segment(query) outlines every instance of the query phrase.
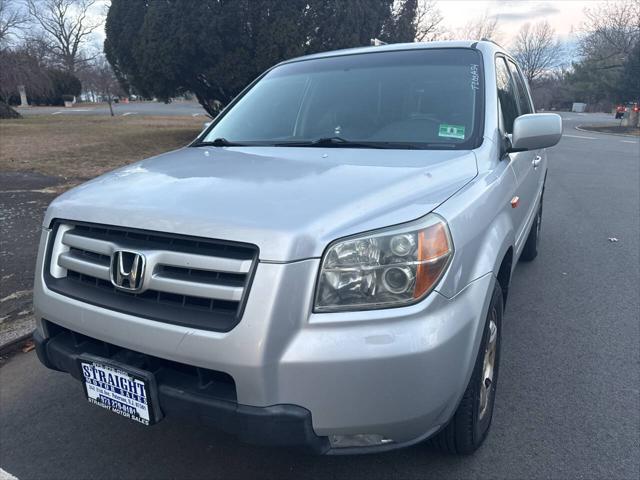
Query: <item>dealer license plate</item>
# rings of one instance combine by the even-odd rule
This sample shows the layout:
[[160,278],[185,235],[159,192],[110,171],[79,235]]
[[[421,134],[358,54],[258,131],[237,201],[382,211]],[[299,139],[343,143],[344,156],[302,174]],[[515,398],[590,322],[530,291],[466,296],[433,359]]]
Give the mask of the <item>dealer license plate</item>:
[[86,355],[80,357],[79,362],[83,378],[84,389],[89,402],[147,426],[157,422],[157,416],[154,411],[152,397],[155,392],[155,383],[150,373],[124,366],[117,363]]

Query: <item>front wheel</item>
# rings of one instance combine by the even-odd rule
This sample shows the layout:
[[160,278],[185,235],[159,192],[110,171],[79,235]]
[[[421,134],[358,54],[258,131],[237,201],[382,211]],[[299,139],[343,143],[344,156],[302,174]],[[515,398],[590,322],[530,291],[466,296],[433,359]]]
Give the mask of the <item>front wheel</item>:
[[461,401],[454,415],[445,428],[438,433],[432,440],[432,444],[441,451],[452,454],[471,454],[479,448],[487,436],[492,419],[499,368],[501,329],[503,313],[503,295],[499,282],[496,280],[480,346],[472,376]]

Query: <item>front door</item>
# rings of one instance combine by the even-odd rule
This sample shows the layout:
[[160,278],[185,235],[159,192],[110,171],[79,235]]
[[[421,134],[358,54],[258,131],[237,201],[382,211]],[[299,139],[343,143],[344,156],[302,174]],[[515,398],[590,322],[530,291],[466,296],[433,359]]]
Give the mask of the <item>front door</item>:
[[[531,222],[535,213],[535,209],[539,188],[539,179],[543,160],[539,151],[527,151],[506,154],[517,181],[515,191],[512,200],[512,218],[516,231],[516,253],[520,252],[526,239]],[[518,116],[525,113],[531,113],[530,103],[527,96],[520,94],[516,80],[510,71],[505,57],[498,56],[496,60],[496,74],[500,113],[502,118],[501,127],[503,135],[511,135],[513,131],[513,123]]]

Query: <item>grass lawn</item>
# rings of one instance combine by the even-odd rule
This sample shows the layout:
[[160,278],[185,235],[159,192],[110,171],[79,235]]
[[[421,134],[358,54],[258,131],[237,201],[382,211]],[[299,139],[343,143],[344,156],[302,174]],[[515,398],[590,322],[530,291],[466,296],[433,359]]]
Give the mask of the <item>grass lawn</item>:
[[203,122],[202,118],[172,116],[168,117],[134,116],[121,117],[95,116],[46,115],[27,117],[16,120],[0,120],[0,172],[25,172],[29,171],[67,178],[73,183],[94,177],[104,172],[135,161],[183,146],[193,140],[202,128]]

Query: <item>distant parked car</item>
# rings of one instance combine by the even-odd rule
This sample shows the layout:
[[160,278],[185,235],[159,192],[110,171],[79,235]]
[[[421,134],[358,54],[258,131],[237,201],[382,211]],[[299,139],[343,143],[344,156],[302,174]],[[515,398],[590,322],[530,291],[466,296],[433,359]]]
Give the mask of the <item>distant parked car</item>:
[[636,113],[640,111],[640,105],[635,102],[628,102],[625,104],[619,104],[616,108],[615,119],[619,119],[623,118],[626,112],[632,112]]

